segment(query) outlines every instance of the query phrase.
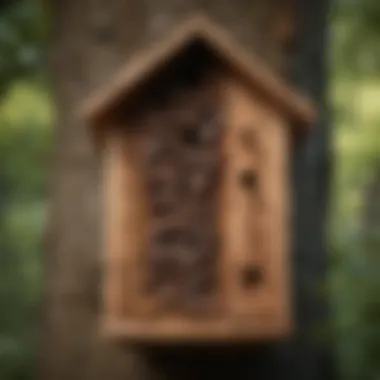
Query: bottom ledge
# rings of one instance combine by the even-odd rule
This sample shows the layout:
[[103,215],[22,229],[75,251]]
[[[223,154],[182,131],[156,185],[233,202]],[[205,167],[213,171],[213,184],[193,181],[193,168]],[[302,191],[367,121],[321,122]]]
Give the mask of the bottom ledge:
[[293,330],[291,324],[286,321],[267,321],[263,320],[261,324],[257,322],[250,324],[227,320],[203,321],[169,320],[132,320],[128,319],[124,320],[111,320],[107,319],[101,326],[101,332],[103,336],[108,339],[114,339],[134,343],[163,344],[185,344],[236,343],[249,343],[284,340],[290,336]]

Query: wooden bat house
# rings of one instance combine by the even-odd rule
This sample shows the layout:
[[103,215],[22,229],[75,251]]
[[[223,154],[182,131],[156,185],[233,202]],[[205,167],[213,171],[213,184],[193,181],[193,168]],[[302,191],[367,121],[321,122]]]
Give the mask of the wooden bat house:
[[126,66],[85,102],[84,114],[101,152],[102,171],[103,301],[102,325],[108,335],[140,342],[224,342],[278,339],[292,332],[291,291],[291,188],[290,163],[294,138],[306,132],[316,116],[313,105],[292,89],[266,65],[240,45],[221,27],[206,17],[197,15],[186,19],[161,41],[129,59]]

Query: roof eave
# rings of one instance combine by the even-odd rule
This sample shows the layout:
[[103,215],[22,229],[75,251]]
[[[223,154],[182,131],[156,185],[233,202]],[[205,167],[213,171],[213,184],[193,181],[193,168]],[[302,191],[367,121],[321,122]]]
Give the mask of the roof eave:
[[81,109],[82,116],[90,123],[96,124],[101,118],[120,98],[128,95],[142,80],[159,66],[163,64],[177,54],[187,43],[196,38],[201,38],[215,49],[228,60],[230,65],[241,71],[251,83],[265,92],[292,119],[304,126],[311,126],[316,117],[316,111],[312,101],[292,90],[288,84],[280,77],[268,70],[265,64],[242,48],[236,41],[221,28],[204,16],[196,14],[185,21],[160,43],[137,55],[104,87],[86,100]]

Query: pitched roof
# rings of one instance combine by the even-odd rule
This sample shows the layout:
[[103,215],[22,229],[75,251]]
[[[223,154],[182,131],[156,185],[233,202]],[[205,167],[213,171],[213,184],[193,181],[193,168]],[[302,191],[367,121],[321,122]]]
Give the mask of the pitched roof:
[[277,106],[283,109],[289,117],[307,125],[315,118],[315,109],[309,100],[293,91],[280,76],[274,74],[259,58],[252,55],[219,26],[203,15],[194,15],[185,20],[160,42],[133,57],[104,87],[87,99],[81,111],[86,119],[91,122],[95,122],[116,103],[125,96],[129,94],[145,79],[155,71],[157,67],[171,61],[188,44],[196,40],[200,40],[218,52],[227,62],[230,66],[242,73],[250,84],[259,89],[271,98]]

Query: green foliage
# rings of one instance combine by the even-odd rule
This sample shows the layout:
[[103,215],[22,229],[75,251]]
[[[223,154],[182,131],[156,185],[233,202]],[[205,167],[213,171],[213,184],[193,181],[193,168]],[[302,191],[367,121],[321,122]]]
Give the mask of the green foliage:
[[0,16],[0,96],[6,92],[13,80],[23,77],[29,77],[39,72],[43,61],[42,47],[44,41],[46,25],[42,8],[42,1],[38,0],[21,0],[9,2],[1,9]]
[[0,380],[32,379],[36,336],[35,324],[41,275],[40,270],[41,235],[42,231],[45,174],[44,165],[46,150],[49,145],[47,140],[49,133],[47,128],[48,116],[38,112],[42,110],[45,101],[35,88],[31,94],[24,86],[13,85],[15,79],[35,77],[42,62],[43,24],[40,0],[21,0],[6,2],[1,9],[0,20],[0,246]]
[[334,123],[333,136],[335,156],[335,169],[333,203],[334,207],[332,217],[333,217],[334,231],[339,235],[348,229],[357,228],[361,221],[360,214],[364,200],[362,191],[372,178],[375,169],[380,155],[380,140],[376,137],[380,129],[380,110],[378,106],[378,100],[380,96],[380,81],[375,78],[367,79],[346,78],[345,76],[334,76],[331,85],[331,102],[334,112]]
[[333,54],[335,60],[334,69],[349,75],[369,74],[376,75],[380,70],[380,51],[378,44],[380,33],[380,3],[376,0],[336,0],[332,2],[332,19],[333,21],[332,30],[335,41],[333,48],[335,50]]
[[9,1],[1,10],[0,17],[0,178],[0,370],[0,379],[31,379],[33,375],[34,355],[36,336],[36,315],[38,304],[41,273],[40,263],[41,243],[45,196],[44,185],[46,175],[45,170],[49,133],[47,126],[50,122],[49,104],[41,94],[41,89],[20,85],[14,85],[15,79],[35,77],[39,73],[42,62],[42,49],[45,24],[41,6],[42,2],[38,0]]
[[335,315],[334,324],[334,341],[337,345],[340,362],[341,372],[347,380],[376,380],[380,373],[380,299],[377,294],[380,287],[379,265],[380,261],[377,252],[380,246],[380,233],[369,234],[359,230],[350,232],[341,243],[338,250],[335,254],[335,265],[330,274],[330,290],[333,301]]
[[46,107],[46,100],[34,86],[16,85],[0,108],[0,271],[0,380],[33,378],[34,355],[36,338],[36,319],[39,302],[41,270],[40,260],[44,216],[46,168],[50,131],[47,127],[50,123],[49,118],[36,113],[28,107],[29,103],[24,101],[30,96],[39,111]]
[[[380,300],[378,293],[380,286],[379,264],[380,230],[378,225],[363,225],[363,207],[368,201],[365,190],[379,173],[380,144],[377,136],[380,131],[380,109],[377,104],[380,94],[380,82],[375,78],[370,77],[366,79],[362,76],[350,77],[343,74],[333,76],[331,98],[335,116],[334,141],[336,153],[332,217],[331,223],[332,227],[331,237],[333,248],[329,273],[329,294],[332,299],[335,314],[332,338],[337,347],[339,362],[344,380],[376,380],[380,374]],[[371,199],[371,206],[380,205],[380,193],[377,198]]]

